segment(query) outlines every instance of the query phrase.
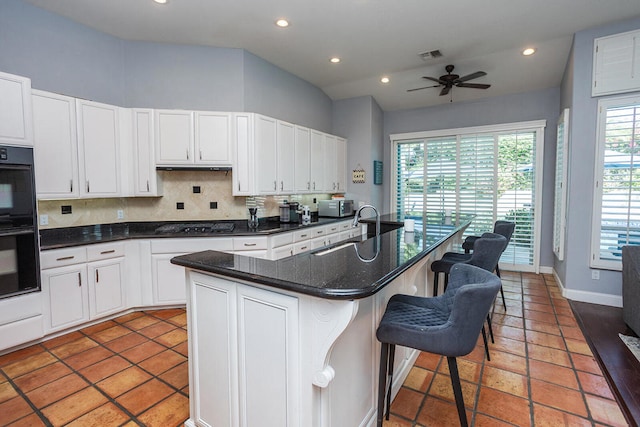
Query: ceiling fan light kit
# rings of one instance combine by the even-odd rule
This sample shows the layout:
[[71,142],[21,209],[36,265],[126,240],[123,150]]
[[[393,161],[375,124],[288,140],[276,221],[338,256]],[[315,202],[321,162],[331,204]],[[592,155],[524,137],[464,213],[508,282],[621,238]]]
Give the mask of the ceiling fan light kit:
[[438,78],[423,76],[424,79],[439,83],[436,85],[422,87],[406,90],[409,92],[430,88],[443,86],[439,96],[443,96],[449,94],[451,90],[454,86],[458,87],[480,89],[486,89],[490,87],[490,84],[466,83],[467,81],[488,75],[484,71],[478,71],[461,77],[457,74],[452,74],[455,65],[447,65],[445,68],[447,74],[443,75]]

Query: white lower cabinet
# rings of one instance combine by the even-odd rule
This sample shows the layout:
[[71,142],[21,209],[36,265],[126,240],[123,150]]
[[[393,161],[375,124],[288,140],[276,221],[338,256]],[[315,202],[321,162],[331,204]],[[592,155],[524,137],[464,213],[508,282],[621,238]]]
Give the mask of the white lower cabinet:
[[41,253],[42,277],[42,290],[44,298],[44,333],[50,333],[72,327],[125,309],[126,303],[124,288],[124,243],[107,244],[48,251]]
[[199,397],[190,400],[191,420],[197,425],[224,426],[253,425],[274,426],[297,425],[300,415],[300,376],[298,302],[297,298],[190,271],[188,309],[189,323],[190,385],[190,395]]
[[186,300],[185,271],[184,267],[172,264],[171,259],[176,256],[206,250],[229,251],[233,250],[233,238],[183,238],[160,239],[152,240],[150,247],[152,286],[153,295],[151,301],[153,305],[170,305],[185,304]]
[[88,264],[89,283],[89,305],[90,315],[92,318],[104,316],[125,309],[125,292],[123,288],[124,284],[124,258],[113,260],[109,260],[94,262]]

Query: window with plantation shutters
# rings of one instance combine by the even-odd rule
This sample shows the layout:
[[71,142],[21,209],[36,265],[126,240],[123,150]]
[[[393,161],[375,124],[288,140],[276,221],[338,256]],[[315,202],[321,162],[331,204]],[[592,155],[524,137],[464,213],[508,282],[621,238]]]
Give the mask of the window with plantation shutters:
[[596,171],[591,258],[591,267],[621,270],[621,250],[624,245],[640,245],[640,96],[607,99],[599,101],[598,142],[598,150],[596,164]]
[[567,167],[566,163],[568,158],[568,137],[569,129],[568,125],[569,115],[569,109],[567,108],[562,113],[558,121],[557,129],[555,181],[554,204],[553,250],[558,260],[562,261],[564,258],[564,252],[566,221],[567,187]]
[[534,215],[540,203],[536,195],[540,192],[542,177],[536,170],[541,170],[541,152],[543,145],[544,121],[502,125],[396,135],[391,135],[396,157],[396,169],[393,201],[396,212],[416,219],[418,228],[423,215],[441,217],[443,212],[475,214],[474,219],[466,231],[466,235],[478,235],[492,230],[495,221],[501,219],[515,221],[517,225],[510,244],[501,259],[501,265],[510,265],[517,270],[537,272],[539,259],[539,230],[540,219]]

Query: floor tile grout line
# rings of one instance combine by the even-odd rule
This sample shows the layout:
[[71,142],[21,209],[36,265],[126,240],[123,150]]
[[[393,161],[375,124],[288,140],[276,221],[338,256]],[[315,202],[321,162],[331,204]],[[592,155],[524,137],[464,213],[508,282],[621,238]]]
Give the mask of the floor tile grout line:
[[[117,397],[112,397],[107,394],[101,387],[96,384],[100,381],[94,382],[90,380],[78,370],[75,369],[70,365],[66,362],[65,358],[60,357],[56,354],[51,351],[57,348],[69,343],[64,343],[50,349],[45,347],[44,346],[44,351],[48,352],[51,356],[70,369],[72,374],[75,374],[88,383],[87,387],[83,388],[83,390],[90,387],[93,388],[105,397],[108,401],[112,403],[119,409],[125,413],[130,419],[134,421],[140,425],[137,421],[137,416],[132,413],[126,408],[117,401]],[[152,377],[140,384],[136,385],[136,387],[145,384],[153,379],[155,379],[163,383],[171,388],[174,391],[160,401],[156,403],[149,408],[146,408],[145,411],[150,409],[172,395],[178,393],[188,398],[188,395],[178,388],[156,375],[147,370],[135,363],[125,358],[125,360],[133,366],[137,367],[147,373]],[[50,426],[51,424],[48,419],[41,410],[45,409],[51,406],[60,401],[65,399],[81,390],[79,390],[69,395],[50,403],[45,406],[41,408],[37,408],[36,406],[20,388],[9,378],[8,379],[15,389],[19,390],[19,392],[27,402],[35,411],[41,419],[44,419]],[[99,346],[120,357],[120,352],[115,351],[106,346],[105,344],[113,340],[108,341],[103,343],[95,339],[93,335],[98,332],[92,333],[88,333],[82,330],[78,330],[82,335],[90,339],[94,342]],[[115,322],[119,325],[124,327],[132,332],[142,336],[146,339],[156,342],[155,340],[145,336],[127,325],[122,324]],[[161,319],[157,317],[145,313],[145,315],[152,317],[160,322],[164,322],[172,326],[176,329],[181,327],[169,322],[165,319]],[[180,353],[167,346],[161,342],[157,343],[161,345],[167,350],[171,350],[179,354]],[[113,376],[122,371],[119,371],[99,380],[102,381]],[[88,349],[78,353],[68,356],[71,357],[92,349]],[[86,415],[86,413],[80,415],[76,418],[74,420]],[[172,367],[161,373],[162,374],[174,368]],[[97,408],[94,408],[87,412],[88,413]],[[96,365],[94,364],[88,366]],[[47,385],[44,384],[40,386]],[[28,373],[24,373],[24,375]]]
[[[46,427],[52,427],[53,425],[48,419],[32,401],[28,397],[24,392],[13,380],[9,375],[4,372],[3,368],[0,368],[4,377],[6,378],[8,383],[11,385],[18,395],[20,397],[30,406],[33,411],[40,419],[44,423]],[[26,414],[26,415],[15,420],[11,421],[11,423],[15,423],[32,414]]]

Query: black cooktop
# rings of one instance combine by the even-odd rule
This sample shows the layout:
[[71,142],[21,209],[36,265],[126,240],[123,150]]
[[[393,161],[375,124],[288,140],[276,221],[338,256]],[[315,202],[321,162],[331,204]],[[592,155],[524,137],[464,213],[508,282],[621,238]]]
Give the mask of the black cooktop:
[[168,224],[158,227],[155,231],[156,234],[170,234],[181,233],[188,234],[225,232],[226,233],[234,231],[235,224],[230,222],[218,222],[216,223],[190,223]]

